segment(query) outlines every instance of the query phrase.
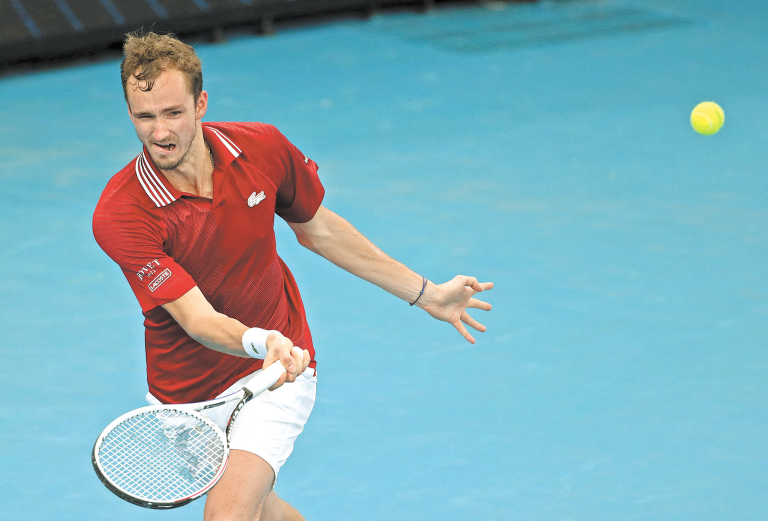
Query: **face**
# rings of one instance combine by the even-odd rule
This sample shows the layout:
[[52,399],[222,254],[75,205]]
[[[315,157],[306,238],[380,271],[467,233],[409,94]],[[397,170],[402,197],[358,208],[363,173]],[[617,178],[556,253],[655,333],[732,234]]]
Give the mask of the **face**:
[[164,71],[159,75],[150,91],[139,90],[135,77],[129,81],[127,92],[129,113],[140,141],[145,145],[155,165],[162,170],[173,170],[185,164],[194,148],[195,140],[201,120],[207,110],[207,94],[204,90],[196,101],[182,72],[173,69]]

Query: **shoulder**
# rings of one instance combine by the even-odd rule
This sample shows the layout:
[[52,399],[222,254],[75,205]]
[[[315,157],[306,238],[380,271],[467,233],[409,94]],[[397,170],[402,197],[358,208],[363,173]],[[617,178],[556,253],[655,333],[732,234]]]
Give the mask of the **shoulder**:
[[110,222],[140,219],[142,215],[147,216],[152,213],[154,205],[147,195],[136,172],[136,164],[140,156],[138,156],[111,178],[102,192],[94,212],[93,220],[94,230],[99,226]]
[[282,135],[274,125],[257,122],[214,122],[212,123],[205,123],[207,127],[223,132],[231,137],[256,138],[268,138]]
[[206,127],[212,130],[225,142],[229,140],[231,145],[233,144],[244,152],[252,151],[262,153],[266,151],[284,149],[291,145],[283,134],[274,125],[257,122],[216,122],[214,123],[206,123]]

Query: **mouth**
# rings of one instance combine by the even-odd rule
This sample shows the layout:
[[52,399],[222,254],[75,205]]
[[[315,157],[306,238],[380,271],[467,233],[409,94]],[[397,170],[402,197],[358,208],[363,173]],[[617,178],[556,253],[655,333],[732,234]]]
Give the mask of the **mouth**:
[[176,146],[174,143],[164,144],[154,143],[155,147],[159,148],[167,152],[171,152],[175,150]]

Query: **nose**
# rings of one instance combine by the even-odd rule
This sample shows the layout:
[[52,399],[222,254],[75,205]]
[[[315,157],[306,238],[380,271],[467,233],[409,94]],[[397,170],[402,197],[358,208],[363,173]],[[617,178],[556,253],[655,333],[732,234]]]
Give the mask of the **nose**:
[[169,136],[170,132],[166,124],[162,118],[158,118],[154,130],[153,135],[154,141],[161,142]]

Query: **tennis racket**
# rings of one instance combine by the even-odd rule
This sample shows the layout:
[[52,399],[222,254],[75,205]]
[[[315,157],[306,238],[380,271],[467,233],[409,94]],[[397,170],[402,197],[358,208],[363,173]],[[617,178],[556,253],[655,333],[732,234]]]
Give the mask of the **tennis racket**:
[[[240,391],[217,399],[190,404],[146,406],[127,413],[110,423],[97,439],[92,452],[92,461],[95,472],[106,487],[120,498],[142,507],[154,509],[169,509],[185,505],[205,494],[218,482],[227,467],[231,428],[237,416],[247,402],[275,384],[287,370],[277,361],[250,379]],[[240,399],[231,415],[225,432],[198,411],[212,408]]]

